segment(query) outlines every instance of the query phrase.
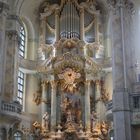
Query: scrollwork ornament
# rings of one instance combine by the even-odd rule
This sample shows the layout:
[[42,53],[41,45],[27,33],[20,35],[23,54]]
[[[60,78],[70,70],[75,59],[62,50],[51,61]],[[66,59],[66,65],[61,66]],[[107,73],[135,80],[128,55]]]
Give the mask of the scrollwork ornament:
[[8,14],[9,7],[6,3],[2,2],[0,2],[0,17],[2,15],[7,16]]
[[116,12],[119,11],[120,8],[123,8],[127,10],[130,14],[134,14],[135,12],[134,3],[132,1],[128,0],[107,0],[108,6],[109,6],[109,10],[111,10],[114,14],[118,13]]
[[135,7],[133,2],[129,0],[126,0],[125,2],[125,6],[129,14],[130,13],[132,15],[136,14],[135,13]]
[[41,103],[41,91],[40,90],[36,91],[33,95],[33,100],[37,106],[38,105]]
[[122,7],[122,3],[120,1],[116,0],[107,0],[108,6],[110,11],[112,11],[115,16],[117,14],[117,10],[118,12],[121,5]]

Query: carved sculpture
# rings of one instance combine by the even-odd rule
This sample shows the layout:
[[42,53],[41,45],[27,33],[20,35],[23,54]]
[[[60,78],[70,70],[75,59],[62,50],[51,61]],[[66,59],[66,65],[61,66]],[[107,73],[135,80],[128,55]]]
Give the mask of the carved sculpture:
[[33,100],[37,106],[38,105],[41,103],[41,91],[37,91],[37,92],[33,94]]
[[43,116],[42,119],[43,123],[42,121],[42,127],[46,129],[47,130],[49,130],[49,115],[47,111]]
[[104,81],[99,82],[101,83],[101,100],[105,103],[109,101],[109,93],[106,91]]
[[58,123],[57,130],[58,130],[57,133],[62,133],[62,132],[61,129],[62,131],[62,126],[59,124]]
[[72,100],[71,100],[67,97],[66,96],[61,104],[61,107],[63,112],[67,112],[65,111],[71,106],[72,102]]
[[82,121],[80,121],[79,128],[79,133],[83,134],[83,126]]
[[62,84],[62,88],[64,91],[73,92],[76,90],[76,84],[75,80],[81,77],[81,74],[79,73],[77,73],[70,68],[66,68],[62,73],[58,75],[59,78],[64,80],[64,82]]
[[96,125],[96,124],[98,117],[97,113],[94,111],[92,111],[91,116],[91,130],[93,130]]
[[35,121],[33,124],[33,132],[35,136],[40,136],[41,130],[41,124],[39,122]]
[[71,110],[68,110],[67,113],[67,122],[72,122],[73,120],[72,114]]
[[96,123],[96,125],[93,131],[92,138],[98,138],[98,140],[109,140],[108,135],[109,128],[109,124],[107,122],[104,121]]

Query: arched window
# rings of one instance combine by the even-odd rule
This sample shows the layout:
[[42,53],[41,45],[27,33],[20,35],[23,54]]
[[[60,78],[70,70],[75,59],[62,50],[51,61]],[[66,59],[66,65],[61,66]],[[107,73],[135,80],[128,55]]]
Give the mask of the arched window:
[[23,58],[25,57],[25,36],[26,38],[25,34],[25,30],[23,26],[21,26],[20,29],[20,38],[19,51],[19,56]]
[[18,73],[18,88],[17,101],[19,101],[22,106],[23,104],[23,100],[24,86],[24,73],[19,70]]
[[[24,87],[24,79],[25,75],[20,69],[18,72],[18,90],[17,97],[17,101],[19,101],[21,105],[23,105],[23,101]],[[19,45],[19,49],[18,54],[19,52],[19,57],[24,58],[25,58],[25,43],[26,37],[25,30],[23,26],[21,26],[20,29],[20,35],[19,33],[20,40]]]
[[14,132],[14,140],[21,140],[22,138],[22,134],[20,132],[16,132],[15,134]]

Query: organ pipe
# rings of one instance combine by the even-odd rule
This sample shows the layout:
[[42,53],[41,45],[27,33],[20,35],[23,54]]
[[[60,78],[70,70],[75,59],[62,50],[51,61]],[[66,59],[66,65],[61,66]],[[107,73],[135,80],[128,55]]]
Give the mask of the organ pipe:
[[61,34],[61,38],[70,38],[74,37],[75,38],[79,38],[80,30],[80,19],[77,8],[76,7],[72,1],[68,0],[63,7],[61,13],[61,21],[60,25],[61,23],[61,28],[60,30]]

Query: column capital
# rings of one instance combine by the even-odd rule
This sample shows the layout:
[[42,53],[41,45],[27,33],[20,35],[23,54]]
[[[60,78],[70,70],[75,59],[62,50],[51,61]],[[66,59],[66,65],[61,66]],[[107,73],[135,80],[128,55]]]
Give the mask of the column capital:
[[82,6],[79,11],[80,13],[80,15],[84,13],[84,8]]
[[84,81],[85,85],[90,85],[91,81],[92,80],[86,80]]
[[96,85],[100,85],[101,83],[101,81],[100,80],[96,80],[95,83]]
[[15,30],[8,30],[7,29],[6,34],[9,38],[10,39],[16,40],[15,39],[19,40],[19,36],[17,31]]
[[60,9],[56,9],[55,11],[55,15],[58,15],[59,17],[60,13]]
[[52,89],[56,88],[58,83],[58,81],[50,81]]
[[8,4],[5,3],[0,1],[0,16],[1,14],[8,15],[9,8]]
[[46,86],[48,83],[48,81],[44,80],[41,82],[41,86]]
[[47,18],[45,17],[41,17],[40,19],[42,23],[45,23]]
[[110,10],[114,12],[115,15],[116,11],[117,11],[121,8],[122,8],[126,9],[129,13],[134,14],[135,12],[134,3],[130,0],[116,0],[118,1],[114,0],[107,0],[108,4]]

